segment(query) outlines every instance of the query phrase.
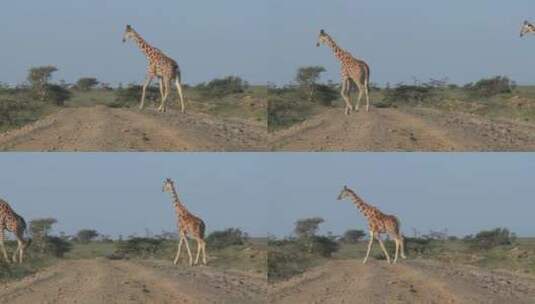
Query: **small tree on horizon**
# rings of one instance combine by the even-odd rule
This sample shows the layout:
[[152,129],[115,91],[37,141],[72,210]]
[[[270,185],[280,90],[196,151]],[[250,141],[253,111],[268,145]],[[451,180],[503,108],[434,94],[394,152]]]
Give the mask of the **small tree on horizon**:
[[84,91],[88,91],[92,89],[98,85],[100,83],[99,82],[96,78],[92,77],[84,77],[77,80],[76,86],[79,90]]
[[79,231],[78,230],[77,237],[78,241],[82,243],[88,243],[94,239],[99,236],[99,234],[96,230],[88,229],[83,229]]
[[297,83],[305,92],[309,101],[312,101],[316,88],[317,82],[319,81],[321,74],[327,70],[321,66],[309,66],[307,67],[302,67],[297,70],[297,74],[295,80]]
[[350,244],[355,244],[357,243],[366,236],[366,233],[362,230],[347,230],[344,234],[341,240],[342,240],[342,242]]
[[48,66],[43,66],[30,68],[27,78],[30,84],[32,89],[39,99],[39,100],[43,101],[47,100],[47,88],[49,81],[52,77],[52,73],[53,73],[59,70],[54,66],[50,65]]
[[298,238],[309,238],[315,236],[317,232],[319,229],[319,225],[324,222],[324,219],[320,217],[315,217],[313,218],[307,218],[298,220],[295,224],[295,228],[294,231]]

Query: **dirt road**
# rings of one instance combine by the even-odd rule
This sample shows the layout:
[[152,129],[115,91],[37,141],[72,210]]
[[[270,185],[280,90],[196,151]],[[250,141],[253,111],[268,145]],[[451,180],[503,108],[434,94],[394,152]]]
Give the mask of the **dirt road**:
[[220,272],[205,266],[192,268],[178,267],[169,262],[147,261],[143,262],[125,261],[111,261],[104,258],[64,261],[24,280],[0,287],[0,303],[20,304],[33,303],[111,303],[253,303],[265,303],[266,295],[265,280],[244,274]]
[[290,128],[271,134],[269,140],[272,150],[293,151],[531,151],[535,150],[535,125],[524,124],[508,121],[493,121],[474,115],[462,113],[454,113],[428,109],[407,109],[401,110],[392,108],[384,109],[371,108],[370,112],[353,112],[351,116],[344,116],[343,109],[336,108],[326,110],[306,121]]
[[197,112],[188,112],[184,114],[171,110],[165,113],[159,113],[152,109],[147,109],[142,112],[135,110],[120,108],[113,108],[100,105],[89,107],[65,108],[23,128],[0,134],[0,150],[33,151],[243,151],[265,150],[266,126],[243,120],[221,119],[213,116]]
[[365,265],[355,260],[341,260],[328,263],[291,280],[271,286],[268,292],[271,303],[376,303],[451,304],[455,303],[470,304],[475,303],[488,304],[499,303],[522,304],[535,303],[535,278],[529,278],[509,273],[490,272],[471,267],[447,265],[437,262],[412,260],[393,265],[389,265],[382,261],[370,261]]

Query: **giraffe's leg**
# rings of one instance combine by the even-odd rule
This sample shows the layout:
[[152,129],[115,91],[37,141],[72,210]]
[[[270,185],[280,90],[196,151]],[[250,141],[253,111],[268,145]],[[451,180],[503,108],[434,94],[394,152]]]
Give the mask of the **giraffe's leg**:
[[394,238],[395,244],[395,256],[393,262],[394,263],[396,263],[398,259],[399,247],[399,240],[396,236],[396,238]]
[[203,259],[203,264],[205,265],[207,264],[206,253],[206,243],[203,239],[202,245]]
[[177,77],[175,81],[175,85],[176,85],[179,98],[180,99],[181,111],[183,114],[185,111],[185,107],[183,95],[182,90],[182,85],[181,85],[179,77]]
[[189,257],[189,263],[191,267],[193,264],[193,259],[191,251],[188,243],[189,243],[187,238],[186,237],[185,242],[186,247]]
[[374,236],[374,232],[372,231],[370,231],[370,239],[368,245],[367,251],[364,261],[363,259],[363,264],[366,264],[367,261],[372,247],[373,242],[375,237]]
[[180,236],[180,239],[178,245],[177,253],[174,260],[174,261],[175,266],[178,262],[180,256],[182,244],[184,240],[184,237],[182,236]]
[[17,248],[13,254],[12,259],[13,263],[15,263],[19,262],[20,259],[20,263],[22,263],[22,259],[20,255],[19,258],[18,260],[17,258],[17,256],[22,249],[22,243],[20,239],[17,239]]
[[389,264],[391,263],[390,257],[384,245],[382,240],[381,239],[380,235],[377,235],[377,239],[379,243],[381,248],[385,254],[386,257]]
[[146,90],[148,86],[149,86],[153,79],[153,76],[151,75],[147,76],[147,77],[142,89],[142,95],[140,104],[139,108],[141,111],[144,107],[144,102],[146,94]]
[[202,248],[202,244],[200,239],[196,239],[197,245],[197,252],[194,264],[197,265],[200,257],[200,255]]
[[347,78],[342,81],[341,95],[344,100],[346,104],[345,113],[347,115],[349,115],[351,110],[352,110],[352,106],[350,101],[349,98],[350,98],[349,91],[349,82]]
[[164,94],[162,98],[161,104],[158,110],[160,111],[158,112],[165,112],[166,110],[166,102],[169,92],[169,79],[165,79],[165,77],[163,81],[164,87]]
[[359,92],[358,93],[357,102],[355,106],[355,111],[359,111],[361,99],[363,94],[363,86],[357,82],[356,81],[357,87]]
[[400,234],[399,238],[400,246],[400,253],[402,258],[405,259],[407,258],[405,254],[404,247],[404,241],[405,243],[403,235]]
[[4,242],[5,235],[3,230],[1,231],[0,232],[0,246],[2,250],[2,251],[5,261],[9,263],[10,262],[8,257]]
[[159,82],[160,96],[162,100],[163,98],[163,97],[165,93],[164,91],[163,80],[162,78],[159,78]]

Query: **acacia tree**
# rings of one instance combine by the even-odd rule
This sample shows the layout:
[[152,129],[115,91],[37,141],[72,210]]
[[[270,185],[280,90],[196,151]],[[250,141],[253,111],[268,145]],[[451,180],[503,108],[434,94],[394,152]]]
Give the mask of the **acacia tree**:
[[38,252],[44,253],[47,248],[48,236],[54,224],[57,223],[57,220],[53,218],[42,218],[38,219],[34,219],[29,222],[29,231],[35,245],[34,246]]
[[79,90],[85,91],[89,91],[90,90],[99,84],[99,82],[96,78],[90,77],[85,77],[81,78],[77,81],[76,86]]
[[83,229],[79,231],[78,230],[77,237],[78,241],[82,242],[83,243],[87,243],[99,236],[99,234],[96,230],[88,229]]
[[342,241],[345,243],[357,243],[367,234],[362,230],[347,230],[344,234],[342,238]]
[[311,66],[307,67],[303,67],[299,68],[296,75],[295,80],[300,87],[304,90],[306,95],[308,96],[308,100],[312,102],[317,83],[322,73],[326,71],[324,67],[320,66]]
[[30,68],[27,78],[34,92],[42,102],[43,101],[47,100],[48,87],[48,83],[52,76],[52,74],[58,70],[55,66],[50,65],[46,66],[36,67]]
[[301,219],[296,222],[294,231],[298,238],[309,238],[315,236],[316,234],[319,229],[319,225],[324,222],[324,219],[319,217],[313,217],[315,218],[311,218]]

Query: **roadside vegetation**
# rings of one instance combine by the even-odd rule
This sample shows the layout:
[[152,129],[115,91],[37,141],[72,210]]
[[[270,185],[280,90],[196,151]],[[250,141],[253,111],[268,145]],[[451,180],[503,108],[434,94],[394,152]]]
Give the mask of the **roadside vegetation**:
[[[107,258],[112,260],[131,259],[148,259],[172,261],[176,253],[178,240],[176,233],[164,232],[155,236],[149,233],[143,237],[133,235],[126,238],[121,237],[114,239],[107,235],[102,234],[93,229],[82,229],[72,236],[64,233],[52,234],[53,226],[58,222],[54,217],[30,220],[28,236],[32,239],[31,245],[26,250],[24,264],[7,263],[1,258],[0,263],[0,282],[20,279],[64,259],[80,259]],[[261,238],[252,238],[238,228],[229,228],[225,230],[212,232],[206,237],[208,265],[218,269],[240,271],[262,276],[266,276],[267,250],[266,240]],[[16,241],[6,241],[8,253],[13,253],[16,247]],[[184,246],[180,264],[186,266],[188,262],[186,250]],[[189,244],[195,259],[196,243],[190,240]]]
[[[73,83],[55,79],[54,75],[59,69],[54,66],[41,66],[29,68],[26,82],[14,86],[0,83],[0,132],[20,127],[37,120],[50,113],[65,107],[78,107],[102,105],[112,108],[136,108],[141,98],[141,84],[120,84],[114,87],[107,83],[100,82],[97,78],[89,76],[82,77]],[[267,117],[266,106],[267,91],[265,86],[257,86],[249,85],[247,81],[237,76],[227,76],[199,84],[195,86],[183,85],[186,105],[189,110],[227,118],[235,118],[251,120],[260,123],[266,123]],[[152,85],[147,89],[146,103],[147,107],[158,107],[161,100],[158,82],[154,81]],[[177,97],[176,90],[173,83],[168,99],[168,108],[177,108]]]
[[[370,84],[370,100],[373,107],[380,108],[398,108],[408,110],[419,108],[428,108],[446,111],[463,112],[496,119],[500,118],[520,121],[535,122],[535,86],[519,86],[512,80],[504,75],[486,78],[463,85],[452,84],[446,79],[431,79],[425,82],[414,80],[413,84],[401,83],[380,87]],[[280,86],[269,86],[268,91],[268,127],[270,132],[288,128],[295,124],[302,122],[327,108],[338,107],[344,107],[344,103],[340,95],[340,84],[331,82],[320,82],[321,74],[326,70],[322,67],[305,67],[297,69],[295,81],[289,84]],[[357,91],[353,84],[352,93],[352,100],[354,104],[357,99]]]
[[[473,235],[469,235],[461,238],[448,235],[447,231],[431,231],[427,234],[422,234],[415,232],[413,236],[406,236],[405,250],[409,259],[429,259],[441,261],[446,263],[471,265],[489,269],[501,269],[535,275],[535,238],[518,238],[506,228],[497,228],[490,230],[481,231]],[[281,239],[273,237],[269,238],[268,259],[268,280],[272,283],[290,278],[305,272],[311,268],[322,264],[332,259],[353,259],[362,260],[365,256],[368,242],[367,233],[361,230],[347,230],[341,237],[330,234],[324,235],[318,235],[319,227],[323,221],[320,217],[297,220],[293,235]],[[385,257],[376,242],[369,258],[384,261]],[[394,242],[386,239],[385,244],[388,251],[393,255],[394,251]]]

